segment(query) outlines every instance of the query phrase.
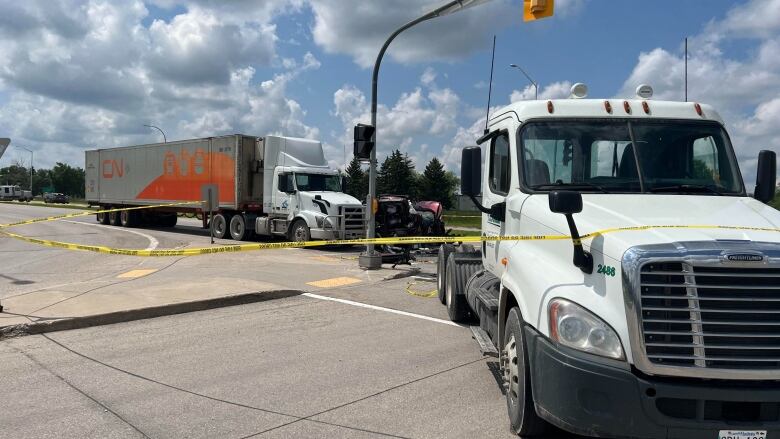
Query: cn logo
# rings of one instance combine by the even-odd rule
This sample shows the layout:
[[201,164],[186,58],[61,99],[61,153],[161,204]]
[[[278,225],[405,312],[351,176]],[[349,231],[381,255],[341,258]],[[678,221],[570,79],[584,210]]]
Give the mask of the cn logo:
[[119,178],[123,177],[124,173],[124,166],[123,159],[118,160],[104,160],[102,163],[102,174],[103,178],[110,179],[114,178],[115,176]]

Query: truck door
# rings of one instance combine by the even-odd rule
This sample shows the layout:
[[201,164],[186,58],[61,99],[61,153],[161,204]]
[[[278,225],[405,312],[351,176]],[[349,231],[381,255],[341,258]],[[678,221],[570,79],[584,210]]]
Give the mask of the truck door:
[[[505,201],[511,186],[511,154],[509,130],[502,130],[497,136],[493,138],[486,152],[485,166],[487,179],[484,179],[482,204],[488,208],[494,205]],[[483,243],[483,257],[485,266],[497,275],[503,272],[504,267],[499,262],[499,250],[502,245],[501,241],[489,241]],[[504,234],[505,228],[505,223],[490,215],[482,214],[482,233],[486,236],[495,236]]]
[[294,180],[293,173],[289,172],[281,172],[277,171],[275,174],[273,184],[273,212],[274,216],[287,218],[294,207]]

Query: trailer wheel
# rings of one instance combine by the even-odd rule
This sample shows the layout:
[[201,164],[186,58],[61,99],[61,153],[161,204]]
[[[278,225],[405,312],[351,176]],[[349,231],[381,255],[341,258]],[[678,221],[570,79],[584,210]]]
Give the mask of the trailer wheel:
[[[120,217],[119,212],[111,212],[107,214],[109,219],[109,224],[115,226],[120,226]],[[112,206],[112,210],[113,209],[117,207]]]
[[247,229],[246,224],[246,220],[244,215],[238,214],[233,216],[230,220],[229,229],[230,234],[233,239],[238,241],[242,241],[250,239],[251,235],[251,231]]
[[548,425],[536,412],[532,395],[530,371],[522,322],[519,309],[515,307],[510,310],[507,320],[503,343],[502,362],[505,382],[508,383],[506,394],[507,407],[511,425],[512,431],[520,436],[527,437],[537,436],[545,432]]
[[438,298],[442,304],[446,304],[446,274],[447,262],[449,255],[455,251],[454,245],[450,244],[442,244],[439,249],[437,261],[437,284]]
[[470,257],[466,260],[459,263],[456,259],[457,253],[453,253],[448,256],[446,267],[446,275],[445,296],[448,315],[453,322],[465,322],[469,320],[471,316],[471,311],[467,302],[465,291],[465,286],[469,278],[478,271],[481,265],[481,259],[477,259]]
[[227,235],[228,227],[227,220],[222,213],[218,213],[213,216],[212,220],[213,234],[215,238],[222,239]]
[[178,215],[175,213],[170,213],[172,214],[163,215],[161,218],[161,224],[163,227],[170,228],[175,227],[177,223],[178,219]]
[[121,226],[129,228],[136,227],[138,222],[137,217],[137,211],[124,210],[119,213],[119,218]]
[[[108,215],[104,213],[100,212],[96,214],[96,221],[100,224],[107,225],[108,223]],[[99,209],[104,209],[101,207],[99,207]]]
[[295,221],[292,225],[290,229],[289,236],[289,240],[295,242],[305,242],[309,241],[311,236],[309,226],[302,220],[300,219]]

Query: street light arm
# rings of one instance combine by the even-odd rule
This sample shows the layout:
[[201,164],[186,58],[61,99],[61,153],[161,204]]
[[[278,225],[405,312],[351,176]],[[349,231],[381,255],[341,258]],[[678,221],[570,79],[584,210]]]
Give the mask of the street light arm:
[[153,128],[158,130],[162,134],[164,139],[164,143],[167,143],[167,139],[165,134],[161,128],[157,127],[158,126],[144,124],[145,127]]

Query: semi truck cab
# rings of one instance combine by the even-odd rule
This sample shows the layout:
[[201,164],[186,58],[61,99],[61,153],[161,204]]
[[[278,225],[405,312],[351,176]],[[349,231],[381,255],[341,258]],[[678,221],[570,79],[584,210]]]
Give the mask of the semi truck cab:
[[[772,150],[759,153],[756,193],[749,197],[730,138],[718,113],[706,104],[650,100],[645,85],[636,99],[573,99],[518,102],[493,113],[479,147],[463,148],[462,193],[472,196],[482,193],[482,234],[488,238],[479,249],[443,245],[439,251],[439,295],[453,321],[469,323],[483,353],[498,356],[504,379],[510,424],[513,432],[527,437],[542,433],[549,424],[575,433],[603,437],[664,438],[769,437],[780,434],[780,212],[765,204],[775,195],[776,155]],[[518,234],[524,239],[499,240]]]

